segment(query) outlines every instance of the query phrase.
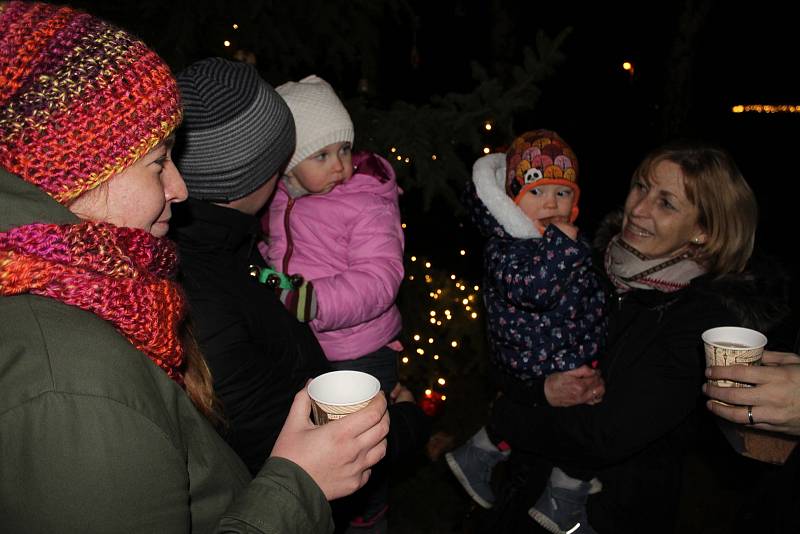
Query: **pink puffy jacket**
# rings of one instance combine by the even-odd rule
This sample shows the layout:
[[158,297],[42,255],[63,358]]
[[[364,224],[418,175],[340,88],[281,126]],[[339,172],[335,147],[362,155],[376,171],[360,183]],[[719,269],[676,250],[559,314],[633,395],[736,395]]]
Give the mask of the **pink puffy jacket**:
[[392,167],[386,160],[374,154],[360,153],[354,155],[353,162],[356,169],[351,179],[325,194],[290,198],[284,183],[280,182],[269,210],[262,220],[262,225],[269,236],[266,260],[276,269],[289,274],[300,274],[313,283],[317,298],[317,316],[310,324],[328,359],[332,361],[350,360],[368,354],[393,341],[401,329],[401,318],[395,302],[404,273],[403,262],[404,237],[402,232],[398,204],[398,188]]

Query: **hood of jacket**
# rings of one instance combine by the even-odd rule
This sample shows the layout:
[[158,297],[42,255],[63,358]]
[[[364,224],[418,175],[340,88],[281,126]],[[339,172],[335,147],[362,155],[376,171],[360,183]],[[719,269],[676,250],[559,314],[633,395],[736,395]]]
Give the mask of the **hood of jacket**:
[[477,160],[473,167],[472,179],[468,184],[464,200],[473,221],[484,235],[488,237],[495,235],[502,237],[508,236],[519,239],[538,238],[542,236],[534,224],[505,192],[505,183],[506,161],[504,154],[490,154]]

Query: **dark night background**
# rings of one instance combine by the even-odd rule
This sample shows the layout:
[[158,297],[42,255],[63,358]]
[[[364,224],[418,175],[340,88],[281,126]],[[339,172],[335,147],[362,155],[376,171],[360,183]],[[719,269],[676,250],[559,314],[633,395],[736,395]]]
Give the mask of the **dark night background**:
[[[633,169],[647,151],[674,137],[701,138],[729,149],[758,197],[761,213],[757,247],[796,277],[800,266],[795,253],[797,154],[800,113],[731,113],[735,104],[800,104],[800,89],[796,73],[800,48],[797,23],[800,6],[770,0],[750,3],[695,0],[636,2],[409,0],[292,1],[150,0],[111,2],[87,0],[71,2],[137,33],[163,56],[176,71],[209,54],[231,57],[238,51],[250,53],[262,75],[274,86],[316,72],[337,88],[354,117],[357,147],[370,148],[388,157],[392,146],[411,159],[409,164],[394,160],[405,194],[400,202],[407,225],[407,252],[478,283],[480,275],[480,239],[458,209],[457,197],[483,145],[499,151],[517,134],[540,127],[555,129],[573,146],[581,165],[581,228],[591,233],[604,214],[622,204]],[[393,532],[470,532],[469,505],[440,462],[420,462],[395,483],[391,516]],[[721,468],[696,457],[684,466],[696,489],[683,497],[678,532],[734,532],[732,516],[742,505],[750,474],[769,468],[729,455]],[[479,425],[487,396],[472,394],[476,378],[452,369],[448,406],[440,425],[462,438]],[[793,280],[789,293],[795,312],[770,338],[774,347],[789,348],[798,325],[798,283]],[[622,70],[623,60],[634,63],[634,75]],[[563,39],[550,56],[544,53],[559,36]],[[534,63],[526,63],[526,49],[536,51]],[[464,360],[463,369],[480,369],[480,365]],[[490,134],[482,128],[487,119],[496,126]],[[730,468],[744,474],[740,478],[724,474]],[[404,310],[406,326],[415,323]],[[706,501],[702,491],[718,496]],[[431,154],[441,155],[433,164]]]

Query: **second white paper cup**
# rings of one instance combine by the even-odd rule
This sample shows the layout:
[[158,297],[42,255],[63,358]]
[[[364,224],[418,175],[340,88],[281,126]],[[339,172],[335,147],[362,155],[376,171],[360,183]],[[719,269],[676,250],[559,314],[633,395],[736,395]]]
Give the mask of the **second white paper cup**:
[[[760,332],[746,328],[729,326],[713,328],[703,332],[702,339],[704,343],[706,360],[706,366],[749,365],[760,365],[762,355],[764,348],[767,343],[767,338]],[[726,380],[711,380],[712,384],[724,387],[747,387],[747,384]]]

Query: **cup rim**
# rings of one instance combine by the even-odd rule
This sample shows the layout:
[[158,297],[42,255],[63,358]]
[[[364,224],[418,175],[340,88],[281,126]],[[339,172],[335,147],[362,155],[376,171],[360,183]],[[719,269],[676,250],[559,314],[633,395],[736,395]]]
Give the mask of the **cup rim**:
[[760,342],[753,344],[749,344],[745,347],[741,347],[741,350],[750,350],[764,348],[768,341],[766,336],[759,331],[743,327],[735,326],[722,326],[709,329],[703,332],[701,336],[704,343],[716,347],[736,350],[738,348],[718,344],[723,340],[716,339],[712,339],[714,335],[726,330],[737,330],[756,337]]
[[[352,370],[335,370],[319,375],[313,379],[309,383],[307,387],[307,392],[312,400],[319,404],[335,407],[340,407],[356,405],[369,401],[380,391],[380,383],[376,377],[368,373]],[[319,381],[336,374],[337,375],[346,374],[355,375],[368,378],[372,383],[369,391],[370,393],[351,402],[329,402],[316,397],[312,392],[312,386]]]

